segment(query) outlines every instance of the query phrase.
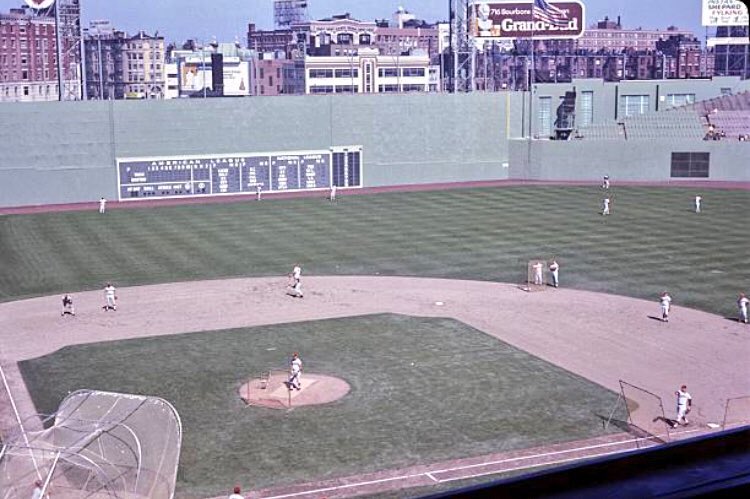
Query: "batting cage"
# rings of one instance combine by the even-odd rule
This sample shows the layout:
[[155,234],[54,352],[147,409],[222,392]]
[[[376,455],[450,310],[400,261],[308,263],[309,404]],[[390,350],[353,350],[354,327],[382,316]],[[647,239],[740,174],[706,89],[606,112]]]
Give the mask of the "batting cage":
[[39,431],[17,431],[6,439],[0,453],[0,489],[3,499],[30,497],[35,483],[54,498],[144,498],[171,499],[174,493],[182,436],[182,428],[179,415],[172,405],[162,398],[88,390],[81,390],[72,393],[63,400],[56,413],[45,421],[46,429]]
[[621,380],[620,379],[621,396],[624,401],[628,413],[629,423],[631,427],[641,430],[648,438],[658,442],[664,442],[670,440],[669,430],[671,426],[671,421],[666,417],[661,397],[649,391]]
[[725,406],[724,417],[721,426],[723,430],[726,429],[750,424],[750,396],[742,396],[728,399]]

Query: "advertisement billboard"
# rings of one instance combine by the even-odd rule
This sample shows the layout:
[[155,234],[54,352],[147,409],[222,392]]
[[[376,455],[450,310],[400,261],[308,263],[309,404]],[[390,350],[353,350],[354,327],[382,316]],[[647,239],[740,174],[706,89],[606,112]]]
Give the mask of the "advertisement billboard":
[[475,1],[471,7],[471,21],[470,32],[475,38],[484,39],[509,39],[524,38],[545,39],[572,39],[582,37],[585,26],[585,6],[577,0],[556,2],[541,0],[520,1],[496,2]]
[[249,95],[249,83],[250,69],[248,61],[242,61],[236,57],[225,57],[223,61],[223,70],[224,92],[224,96],[245,96]]
[[25,2],[30,8],[38,10],[49,8],[53,4],[55,0],[25,0]]
[[749,22],[748,8],[743,3],[738,0],[703,0],[702,7],[702,26],[746,26]]
[[212,72],[210,60],[204,61],[199,57],[189,57],[180,61],[180,88],[181,92],[190,93],[201,91],[205,88],[210,90],[212,86]]

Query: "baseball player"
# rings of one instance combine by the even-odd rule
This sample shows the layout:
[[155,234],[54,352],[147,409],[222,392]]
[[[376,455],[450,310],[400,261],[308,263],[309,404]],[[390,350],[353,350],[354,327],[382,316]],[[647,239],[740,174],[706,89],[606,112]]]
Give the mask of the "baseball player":
[[700,195],[696,195],[694,201],[695,214],[696,213],[700,213],[701,211],[701,206],[702,198]]
[[672,297],[665,291],[660,295],[660,300],[662,316],[662,322],[668,322],[669,310],[670,312]]
[[739,311],[739,316],[738,321],[743,323],[748,324],[748,305],[750,301],[744,293],[740,293],[737,303]]
[[554,258],[552,262],[549,266],[549,269],[551,273],[552,277],[552,283],[554,287],[558,287],[559,283],[559,265]]
[[687,391],[686,385],[682,385],[679,391],[674,392],[677,398],[676,421],[671,425],[674,429],[679,423],[685,426],[689,424],[686,415],[691,411],[692,403],[692,397]]
[[543,267],[542,262],[537,262],[531,266],[534,272],[534,283],[535,285],[539,285],[543,284]]
[[610,214],[610,199],[609,197],[605,197],[602,202],[602,215],[606,215],[605,216]]
[[332,185],[329,198],[331,202],[335,202],[336,200],[336,195],[337,187],[334,183],[334,185]]
[[290,374],[287,383],[289,390],[295,389],[300,390],[301,388],[301,380],[302,362],[297,352],[295,352],[292,357],[290,364]]
[[610,187],[610,180],[608,175],[604,175],[603,179],[602,188],[607,189],[611,188]]
[[103,197],[101,197],[99,201],[99,212],[100,214],[104,214],[105,213],[107,200]]
[[259,201],[261,200],[262,194],[262,188],[260,184],[257,184],[256,187],[256,200]]
[[117,308],[116,304],[117,298],[116,293],[116,289],[111,283],[107,283],[104,289],[106,303],[103,309],[106,311],[112,310],[116,312]]
[[235,486],[233,490],[233,493],[229,495],[228,499],[244,499],[244,498],[241,494],[241,487],[239,486]]
[[301,281],[301,268],[299,264],[295,264],[293,268],[292,276],[295,284]]
[[62,309],[61,316],[70,315],[75,316],[75,311],[71,294],[65,294],[62,299]]

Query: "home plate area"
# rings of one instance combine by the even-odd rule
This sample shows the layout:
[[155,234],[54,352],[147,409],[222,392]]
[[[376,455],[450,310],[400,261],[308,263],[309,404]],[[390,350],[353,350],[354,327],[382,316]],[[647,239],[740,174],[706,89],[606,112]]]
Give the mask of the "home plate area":
[[347,382],[339,378],[320,374],[304,373],[301,379],[301,386],[299,390],[289,388],[287,384],[288,376],[287,372],[272,372],[267,376],[262,375],[244,382],[239,389],[240,396],[247,405],[278,409],[287,409],[293,407],[327,404],[345,397],[350,392],[350,387]]

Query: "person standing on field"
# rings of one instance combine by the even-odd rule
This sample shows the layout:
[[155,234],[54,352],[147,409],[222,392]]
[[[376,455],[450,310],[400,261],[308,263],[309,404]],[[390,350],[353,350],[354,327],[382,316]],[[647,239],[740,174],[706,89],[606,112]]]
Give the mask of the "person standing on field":
[[691,411],[692,403],[692,397],[687,391],[686,385],[682,385],[679,391],[674,392],[677,398],[676,421],[671,425],[674,429],[679,423],[686,427],[689,423],[686,416]]
[[290,374],[287,383],[289,390],[295,389],[297,390],[301,390],[301,380],[302,362],[297,352],[295,352],[292,357],[290,364]]
[[606,216],[610,214],[610,199],[609,197],[605,197],[602,202],[602,215]]
[[603,178],[602,188],[605,189],[609,189],[610,187],[610,180],[608,175],[605,175]]
[[559,283],[559,264],[557,263],[555,259],[553,259],[553,260],[549,266],[549,268],[552,278],[552,283],[554,287],[558,287]]
[[660,297],[660,301],[662,316],[662,322],[668,322],[669,312],[670,312],[672,299],[670,295],[665,290]]
[[332,184],[329,198],[331,202],[335,202],[336,201],[336,197],[337,187],[335,184]]
[[748,305],[750,301],[744,293],[740,293],[737,303],[739,311],[739,316],[738,321],[745,324],[748,324]]
[[65,294],[62,299],[62,316],[69,315],[75,316],[75,311],[71,294]]
[[235,486],[233,490],[233,493],[228,496],[228,499],[245,499],[241,494],[241,487],[239,486]]
[[106,311],[112,310],[116,312],[117,308],[116,301],[117,303],[116,289],[111,283],[107,283],[104,289],[106,303],[103,309]]
[[701,206],[702,198],[700,195],[696,195],[694,201],[694,205],[695,213],[701,213]]
[[99,212],[100,214],[104,214],[106,210],[106,206],[107,200],[103,197],[101,197],[99,201]]
[[259,201],[261,200],[262,194],[262,188],[260,184],[257,184],[256,187],[256,200]]

